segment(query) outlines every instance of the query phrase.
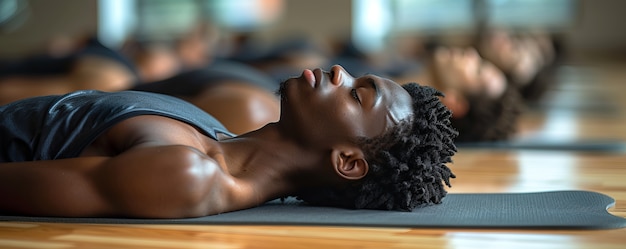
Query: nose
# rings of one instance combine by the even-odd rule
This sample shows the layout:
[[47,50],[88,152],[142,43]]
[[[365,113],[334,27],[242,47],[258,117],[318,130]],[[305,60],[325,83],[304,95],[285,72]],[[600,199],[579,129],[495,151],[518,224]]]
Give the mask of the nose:
[[331,83],[336,86],[340,86],[346,83],[352,79],[352,77],[342,66],[338,65],[333,65],[330,70],[332,78],[331,79]]

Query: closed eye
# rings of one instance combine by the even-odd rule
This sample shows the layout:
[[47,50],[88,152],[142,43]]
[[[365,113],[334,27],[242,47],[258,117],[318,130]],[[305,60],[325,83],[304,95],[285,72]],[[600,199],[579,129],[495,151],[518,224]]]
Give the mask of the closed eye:
[[359,97],[355,88],[354,87],[351,91],[351,94],[354,99],[359,102],[360,105],[361,103],[361,101]]

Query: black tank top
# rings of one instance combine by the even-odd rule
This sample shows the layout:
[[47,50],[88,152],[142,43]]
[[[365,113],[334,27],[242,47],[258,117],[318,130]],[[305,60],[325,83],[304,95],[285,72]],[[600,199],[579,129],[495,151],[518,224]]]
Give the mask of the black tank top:
[[140,115],[158,115],[181,121],[193,126],[206,135],[217,140],[217,133],[223,133],[228,136],[234,136],[218,121],[210,115],[189,103],[179,99],[165,95],[143,92],[128,91],[109,93],[91,90],[74,92],[64,95],[38,97],[15,102],[0,107],[0,162],[11,162],[58,159],[76,157],[104,131],[123,120]]

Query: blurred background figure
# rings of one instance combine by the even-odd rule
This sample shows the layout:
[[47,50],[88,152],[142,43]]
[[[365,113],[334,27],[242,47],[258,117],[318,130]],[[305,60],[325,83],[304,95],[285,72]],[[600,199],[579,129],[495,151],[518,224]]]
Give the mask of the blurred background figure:
[[453,113],[452,121],[453,125],[460,133],[456,140],[461,142],[474,141],[496,141],[507,140],[515,134],[517,127],[517,121],[523,108],[523,104],[518,89],[510,84],[503,71],[491,62],[481,57],[474,47],[450,47],[439,46],[431,48],[430,52],[422,58],[422,66],[405,72],[395,78],[399,82],[419,82],[423,84],[430,85],[442,91],[446,96],[441,100]]
[[116,91],[129,89],[138,80],[134,64],[125,57],[103,45],[95,38],[75,41],[72,45],[58,44],[58,39],[53,46],[46,49],[42,53],[23,58],[5,62],[0,69],[0,105],[25,98],[43,95],[60,94],[78,90],[93,89],[105,91]]
[[497,65],[505,74],[510,83],[515,87],[519,89],[525,99],[529,101],[533,101],[538,100],[549,87],[550,83],[555,80],[551,77],[558,62],[557,58],[561,56],[557,51],[556,40],[544,32],[538,31],[533,31],[515,34],[505,30],[494,29],[494,30],[478,31],[476,47],[480,52],[483,57]]

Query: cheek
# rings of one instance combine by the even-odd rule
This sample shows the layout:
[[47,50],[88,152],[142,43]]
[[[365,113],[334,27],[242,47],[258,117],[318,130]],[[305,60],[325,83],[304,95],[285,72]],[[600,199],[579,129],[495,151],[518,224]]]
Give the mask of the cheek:
[[351,137],[356,136],[364,136],[364,126],[368,122],[363,121],[364,114],[363,116],[362,109],[356,104],[349,103],[343,102],[339,102],[332,111],[333,118],[336,120],[335,126],[329,129],[334,129],[342,135],[346,135]]
[[338,103],[337,108],[336,107],[334,111],[335,113],[337,118],[343,123],[350,124],[354,122],[360,121],[359,119],[361,116],[361,109],[356,106],[358,105],[351,105],[347,103]]

